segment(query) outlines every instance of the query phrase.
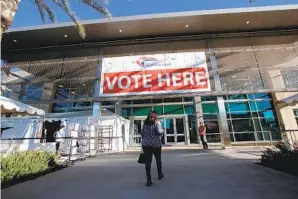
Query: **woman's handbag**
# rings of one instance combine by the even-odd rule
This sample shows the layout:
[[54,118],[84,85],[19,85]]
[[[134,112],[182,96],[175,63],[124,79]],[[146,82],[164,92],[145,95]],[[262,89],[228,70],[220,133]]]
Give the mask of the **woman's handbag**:
[[143,164],[145,164],[145,156],[143,152],[139,155],[138,162],[138,163]]

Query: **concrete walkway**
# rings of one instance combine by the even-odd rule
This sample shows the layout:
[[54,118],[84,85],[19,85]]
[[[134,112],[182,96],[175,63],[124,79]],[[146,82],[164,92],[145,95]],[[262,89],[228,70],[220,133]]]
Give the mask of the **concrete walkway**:
[[153,167],[154,186],[149,188],[145,187],[144,166],[136,163],[138,154],[114,155],[104,156],[78,163],[74,166],[39,178],[35,180],[30,181],[2,190],[2,199],[15,199],[19,198],[38,199],[119,199],[186,199],[229,199],[233,198],[250,199],[294,199],[298,198],[298,178],[290,175],[253,164],[252,158],[246,159],[238,158],[242,155],[230,156],[231,152],[207,152],[196,150],[184,150],[186,151],[167,152],[163,154],[163,158],[165,178],[161,181],[157,181],[155,173],[156,171],[155,163]]

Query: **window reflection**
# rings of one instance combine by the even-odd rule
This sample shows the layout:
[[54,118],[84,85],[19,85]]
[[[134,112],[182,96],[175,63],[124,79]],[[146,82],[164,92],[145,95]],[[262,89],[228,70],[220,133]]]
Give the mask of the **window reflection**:
[[164,102],[166,103],[171,102],[182,102],[182,98],[164,98]]
[[161,98],[159,99],[152,99],[152,103],[162,103],[163,101]]
[[229,112],[246,112],[246,114],[249,110],[249,107],[248,102],[245,102],[241,103],[228,103],[229,109],[228,113]]
[[83,100],[88,98],[93,97],[93,88],[94,82],[92,81],[71,81],[69,82],[58,82],[55,86],[55,95],[54,99],[56,100],[63,101],[68,100],[72,100],[75,102],[67,102],[59,103],[61,102],[55,103],[54,102],[53,107],[52,111],[55,112],[70,112],[79,111],[90,110],[94,109],[92,108],[93,103],[89,101],[86,101],[78,102],[78,100]]
[[43,88],[43,84],[34,84],[36,85],[31,84],[29,85],[25,85],[22,90],[22,95],[21,93],[20,101],[25,102],[27,101],[36,102],[40,101],[42,98]]
[[195,105],[184,105],[185,114],[191,115],[195,113],[194,106]]
[[237,95],[228,95],[227,98],[229,100],[236,100],[243,99],[247,99],[247,95],[245,94],[239,94]]
[[272,109],[272,105],[270,101],[258,101],[260,102],[256,102],[258,110],[260,111],[267,110],[271,110]]
[[143,100],[133,100],[133,104],[151,104],[151,99],[145,99]]
[[151,105],[150,107],[133,107],[133,116],[144,116],[148,115],[148,114],[152,109]]
[[206,133],[209,134],[215,133],[219,133],[219,128],[218,121],[216,120],[212,120],[214,121],[209,121],[205,122],[206,129]]
[[236,120],[232,120],[232,124],[233,126],[234,132],[242,132],[251,131],[253,132],[255,130],[253,124],[252,119],[238,119]]
[[201,101],[216,101],[216,96],[201,96]]
[[166,105],[168,106],[164,106],[164,114],[184,114],[183,105]]
[[125,117],[131,116],[131,108],[122,108],[122,116]]
[[[231,140],[238,141],[253,141],[257,140],[260,141],[265,140],[263,141],[269,140],[269,130],[274,133],[273,126],[276,130],[278,125],[276,118],[275,112],[269,94],[265,93],[259,93],[255,94],[247,94],[247,101],[245,95],[232,95],[225,98],[230,100],[224,104],[227,112],[229,131],[232,133]],[[275,139],[280,138],[280,132],[275,131],[274,135]],[[238,99],[245,100],[241,102],[237,101]],[[235,102],[231,101],[235,99]]]
[[254,133],[236,133],[238,134],[234,134],[236,141],[255,141],[255,138]]

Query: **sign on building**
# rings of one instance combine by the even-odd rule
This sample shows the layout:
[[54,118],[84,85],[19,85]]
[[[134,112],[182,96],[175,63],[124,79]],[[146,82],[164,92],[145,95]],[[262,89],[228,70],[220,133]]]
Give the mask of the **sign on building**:
[[120,96],[127,95],[150,94],[186,93],[194,91],[210,91],[210,84],[206,60],[205,52],[186,52],[184,53],[176,53],[160,54],[137,56],[129,56],[105,58],[103,60],[102,69],[100,94],[106,96]]

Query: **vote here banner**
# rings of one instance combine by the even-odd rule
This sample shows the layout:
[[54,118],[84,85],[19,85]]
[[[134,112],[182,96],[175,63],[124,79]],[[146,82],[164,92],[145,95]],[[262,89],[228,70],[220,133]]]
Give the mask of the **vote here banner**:
[[149,94],[184,93],[198,91],[210,91],[210,85],[208,71],[206,62],[205,53],[201,52],[189,52],[185,53],[178,53],[160,54],[140,56],[130,56],[122,57],[104,58],[102,68],[101,83],[100,94],[106,96],[113,96],[145,94]]

